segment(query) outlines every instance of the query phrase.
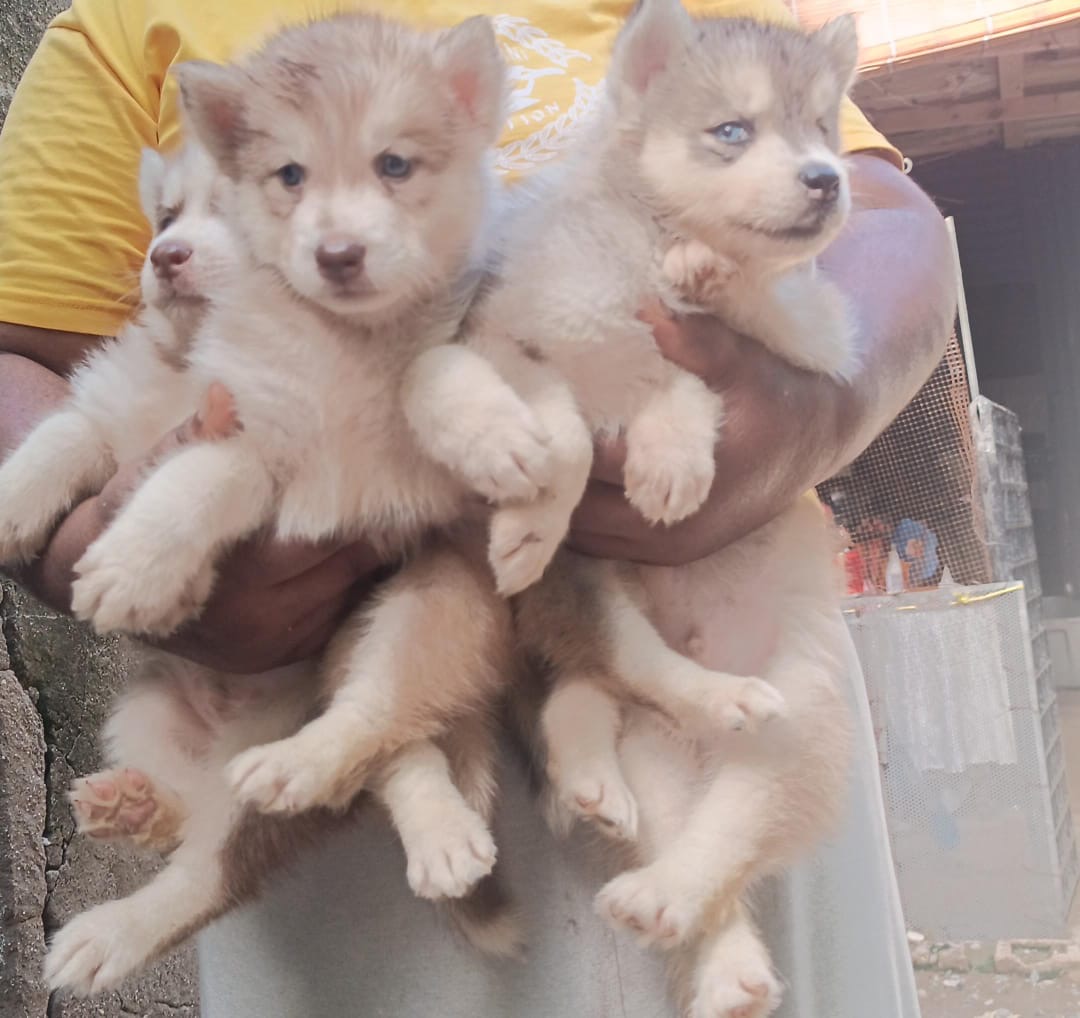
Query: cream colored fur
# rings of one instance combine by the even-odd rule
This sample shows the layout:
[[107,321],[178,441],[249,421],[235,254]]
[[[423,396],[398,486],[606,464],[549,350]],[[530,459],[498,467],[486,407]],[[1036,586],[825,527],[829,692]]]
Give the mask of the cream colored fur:
[[[647,943],[672,949],[683,998],[691,1018],[764,1018],[780,999],[769,958],[740,902],[752,881],[803,852],[836,814],[845,785],[848,717],[837,683],[843,627],[838,611],[833,538],[819,508],[801,500],[768,526],[685,572],[691,589],[708,590],[729,607],[708,660],[725,662],[720,672],[696,664],[700,648],[671,649],[659,635],[637,571],[562,553],[538,585],[531,587],[562,540],[588,474],[593,436],[621,432],[626,442],[627,497],[650,521],[671,524],[698,510],[714,482],[713,444],[723,437],[723,402],[701,382],[663,359],[637,312],[658,297],[678,310],[703,307],[798,366],[844,378],[853,370],[853,324],[842,294],[812,263],[842,226],[850,204],[845,168],[837,153],[839,107],[856,65],[856,40],[850,18],[811,34],[747,21],[690,18],[676,0],[644,0],[618,38],[609,77],[609,104],[595,116],[588,135],[508,232],[497,283],[473,315],[466,349],[441,354],[438,369],[423,375],[430,420],[456,421],[474,395],[447,381],[475,373],[473,357],[486,357],[535,409],[535,393],[543,393],[555,478],[535,502],[496,508],[490,555],[502,591],[520,593],[514,609],[523,646],[551,684],[550,699],[533,715],[558,814],[586,817],[636,846],[638,866],[610,882],[596,899],[600,912]],[[459,442],[421,430],[430,452],[464,475]]]
[[[70,408],[42,425],[3,468],[15,491],[33,482],[50,524],[81,490],[99,486],[120,459],[143,454],[164,430],[190,414],[211,381],[231,391],[242,428],[234,437],[184,447],[157,466],[77,565],[72,607],[99,629],[165,634],[200,610],[213,587],[216,559],[228,545],[269,525],[281,538],[316,539],[362,536],[409,561],[340,632],[316,683],[308,665],[285,670],[266,684],[221,676],[166,656],[142,676],[110,721],[110,770],[76,786],[72,796],[86,832],[174,850],[166,869],[133,897],[98,907],[72,921],[55,937],[46,966],[49,983],[87,993],[103,991],[259,888],[264,875],[352,806],[366,783],[389,810],[406,846],[409,882],[421,896],[445,900],[487,887],[453,912],[460,926],[485,951],[513,954],[517,936],[500,895],[489,887],[496,852],[487,825],[493,798],[491,725],[484,715],[509,670],[507,613],[467,535],[420,542],[426,532],[455,522],[470,490],[442,466],[425,459],[402,410],[401,390],[411,361],[422,351],[453,339],[476,284],[489,199],[488,150],[501,121],[503,70],[489,23],[479,18],[442,33],[420,33],[372,16],[346,15],[279,33],[239,68],[189,64],[180,72],[185,113],[210,158],[184,157],[186,191],[173,198],[152,184],[156,161],[148,156],[141,195],[166,235],[193,224],[194,264],[204,261],[203,238],[236,238],[232,273],[208,280],[198,316],[180,312],[176,293],[157,301],[153,276],[144,274],[148,301],[196,327],[179,342],[167,337],[158,318],[90,363]],[[545,440],[540,422],[506,390],[517,474],[492,467],[499,491],[533,496],[545,478]],[[26,500],[15,502],[3,534],[8,557],[32,553],[48,531],[45,521],[26,527]],[[320,271],[320,251],[361,244],[362,272],[343,275]],[[76,462],[60,459],[71,439],[85,434],[89,468],[70,480]],[[26,467],[31,455],[56,464],[50,491]],[[383,170],[388,152],[411,165],[401,177]],[[114,398],[117,389],[137,394],[132,407]],[[211,168],[212,188],[190,167]]]

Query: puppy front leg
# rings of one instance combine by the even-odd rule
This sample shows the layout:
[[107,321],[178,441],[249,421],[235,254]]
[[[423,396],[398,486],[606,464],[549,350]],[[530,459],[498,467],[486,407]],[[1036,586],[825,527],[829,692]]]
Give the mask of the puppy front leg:
[[542,423],[487,359],[462,345],[442,345],[426,351],[413,363],[405,382],[403,395],[405,414],[425,453],[460,477],[470,488],[494,503],[534,499],[551,480],[550,437]]
[[115,463],[103,438],[87,417],[71,408],[53,414],[40,423],[0,467],[0,563],[19,564],[29,559],[43,547],[56,521],[72,506],[79,496],[99,490],[115,470]]
[[534,501],[502,506],[492,516],[488,558],[495,576],[497,590],[503,597],[519,593],[540,579],[566,536],[573,512],[584,494],[592,464],[593,450],[592,435],[571,391],[565,382],[544,365],[529,363],[523,365],[520,381],[525,400],[547,430],[552,469],[552,482]]
[[228,544],[252,532],[267,519],[272,509],[273,481],[260,456],[242,437],[188,446],[169,458],[148,477],[104,534],[93,543],[76,565],[71,607],[78,618],[90,621],[99,632],[122,630],[135,633],[167,634],[202,608],[213,585],[215,556]]
[[762,343],[779,356],[797,366],[842,380],[851,378],[858,366],[855,352],[853,314],[844,295],[832,281],[811,267],[801,267],[771,279],[747,282],[742,289],[733,285],[723,314],[736,329]]
[[698,378],[678,369],[672,369],[666,386],[655,391],[641,410],[630,423],[626,435],[627,451],[624,474],[627,495],[632,504],[652,523],[672,524],[691,515],[699,509],[709,494],[715,474],[714,449],[722,419],[722,400]]

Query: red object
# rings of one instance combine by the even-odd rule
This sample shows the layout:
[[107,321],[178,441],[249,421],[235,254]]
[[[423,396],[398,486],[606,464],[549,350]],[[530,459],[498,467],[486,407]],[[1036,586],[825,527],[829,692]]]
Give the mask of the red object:
[[857,548],[850,548],[843,555],[847,587],[847,594],[852,595],[864,593],[864,568],[862,556]]

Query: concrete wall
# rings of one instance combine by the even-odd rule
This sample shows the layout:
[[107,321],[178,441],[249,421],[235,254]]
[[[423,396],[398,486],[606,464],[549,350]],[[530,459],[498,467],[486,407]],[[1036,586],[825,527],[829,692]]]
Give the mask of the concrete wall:
[[[129,893],[145,882],[157,864],[115,848],[92,844],[76,837],[64,793],[72,777],[92,771],[97,765],[97,735],[106,706],[125,675],[125,646],[119,641],[95,641],[80,627],[40,605],[5,580],[0,589],[0,723],[0,1018],[119,1018],[125,1016],[196,1018],[198,1011],[193,950],[180,951],[116,993],[88,1002],[54,999],[51,1003],[39,977],[46,936],[73,914],[98,901]],[[67,5],[53,0],[0,0],[0,125],[19,78],[49,18]]]

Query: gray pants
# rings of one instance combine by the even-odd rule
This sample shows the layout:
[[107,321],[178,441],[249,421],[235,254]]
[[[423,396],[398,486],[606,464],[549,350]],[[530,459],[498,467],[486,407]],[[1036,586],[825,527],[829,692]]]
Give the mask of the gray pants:
[[[413,898],[405,882],[403,853],[389,825],[373,810],[358,828],[336,837],[255,905],[223,919],[201,938],[203,1018],[675,1018],[659,958],[641,951],[629,937],[610,931],[592,912],[592,898],[601,881],[580,844],[555,842],[538,815],[518,766],[506,755],[496,835],[507,878],[523,910],[528,944],[527,963],[495,963],[476,956],[449,934],[428,904]],[[858,662],[851,647],[848,674],[857,727],[850,800],[844,824],[815,856],[760,892],[757,908],[787,990],[778,1018],[918,1018],[919,1011],[886,831],[872,731]]]

